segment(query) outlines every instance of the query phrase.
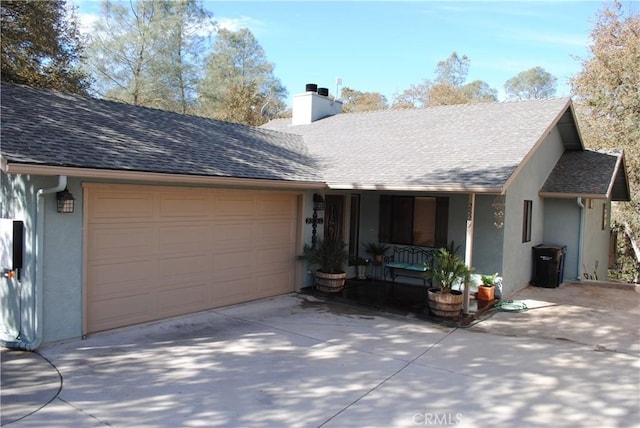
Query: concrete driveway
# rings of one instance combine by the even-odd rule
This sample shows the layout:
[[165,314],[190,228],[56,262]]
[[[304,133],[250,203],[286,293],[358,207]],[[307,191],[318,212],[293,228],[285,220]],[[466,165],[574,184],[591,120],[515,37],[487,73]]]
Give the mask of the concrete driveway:
[[[640,425],[640,294],[629,289],[608,291],[618,296],[599,308],[588,297],[592,287],[564,285],[557,289],[527,289],[516,297],[532,308],[522,313],[500,312],[468,329],[449,328],[424,321],[373,312],[363,308],[321,301],[311,296],[290,295],[214,310],[182,318],[93,335],[87,339],[45,346],[36,354],[3,350],[2,424],[14,427],[104,427],[181,427],[204,426],[245,427],[398,427],[430,426],[493,427],[528,426],[583,427],[627,427]],[[577,293],[573,301],[563,302],[564,296]],[[615,308],[607,308],[620,300],[626,302]]]

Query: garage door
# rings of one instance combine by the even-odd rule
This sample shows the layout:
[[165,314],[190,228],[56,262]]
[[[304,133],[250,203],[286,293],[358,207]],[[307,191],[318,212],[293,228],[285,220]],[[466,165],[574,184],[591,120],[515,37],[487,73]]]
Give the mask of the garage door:
[[86,216],[86,256],[85,331],[92,332],[164,318],[290,292],[294,289],[297,210],[296,194],[291,192],[86,184],[85,188]]

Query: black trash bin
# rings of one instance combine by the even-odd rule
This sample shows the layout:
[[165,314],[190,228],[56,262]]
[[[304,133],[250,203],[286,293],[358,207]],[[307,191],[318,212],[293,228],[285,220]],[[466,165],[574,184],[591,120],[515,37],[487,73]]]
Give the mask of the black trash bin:
[[566,246],[562,245],[546,244],[543,244],[533,247],[533,267],[532,278],[530,284],[535,286],[549,288],[556,288],[562,283],[564,274],[564,263],[566,251]]

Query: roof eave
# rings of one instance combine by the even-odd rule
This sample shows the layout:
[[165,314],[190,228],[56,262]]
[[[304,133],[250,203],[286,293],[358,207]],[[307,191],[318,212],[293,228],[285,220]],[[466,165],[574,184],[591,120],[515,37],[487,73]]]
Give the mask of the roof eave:
[[192,175],[134,171],[51,166],[6,162],[3,157],[3,171],[8,174],[26,174],[48,176],[64,175],[70,177],[79,177],[91,179],[98,179],[151,182],[169,182],[177,184],[204,184],[225,186],[294,189],[326,189],[327,185],[323,182],[279,180],[254,178]]
[[608,195],[604,194],[583,193],[561,192],[545,192],[541,191],[537,194],[542,198],[561,199],[574,199],[578,198],[591,199],[598,199],[607,200],[609,199]]
[[466,193],[504,194],[504,189],[501,187],[475,186],[461,185],[400,185],[372,184],[351,184],[329,183],[327,189],[334,190],[352,190],[375,191],[411,192],[430,192],[453,193]]
[[[615,201],[627,202],[631,201],[630,186],[626,169],[626,163],[624,157],[624,151],[622,151],[618,157],[616,163],[608,188],[607,194]],[[624,195],[618,196],[614,190],[615,188],[615,184],[620,174],[622,174],[621,180],[623,180],[625,189],[624,190]]]

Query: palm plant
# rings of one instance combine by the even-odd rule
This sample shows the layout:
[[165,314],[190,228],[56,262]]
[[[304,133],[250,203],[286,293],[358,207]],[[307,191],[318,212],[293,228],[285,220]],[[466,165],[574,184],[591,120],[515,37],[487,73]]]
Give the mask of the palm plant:
[[462,280],[466,283],[468,283],[472,271],[456,253],[447,248],[440,248],[436,254],[433,269],[427,273],[430,279],[438,281],[440,285],[440,292],[444,294],[451,293],[453,286],[458,282]]
[[348,254],[345,242],[340,239],[330,239],[319,240],[315,246],[305,245],[303,253],[304,258],[312,265],[319,265],[319,271],[326,273],[339,273],[344,272],[344,266],[348,259]]

